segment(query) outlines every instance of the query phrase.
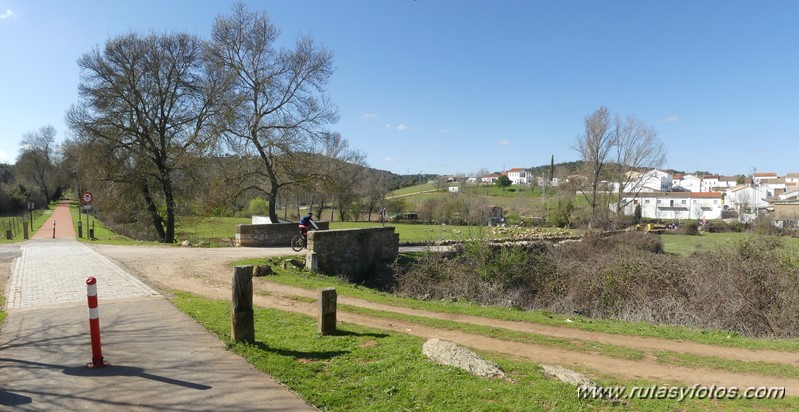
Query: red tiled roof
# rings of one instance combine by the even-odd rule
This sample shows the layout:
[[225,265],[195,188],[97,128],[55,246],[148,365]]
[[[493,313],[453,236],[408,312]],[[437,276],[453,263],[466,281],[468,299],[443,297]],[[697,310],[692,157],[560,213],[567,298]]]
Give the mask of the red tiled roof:
[[756,173],[755,172],[754,177],[777,177],[777,173],[775,172],[763,172],[761,173]]
[[510,172],[521,172],[526,170],[523,168],[514,168],[507,171]]

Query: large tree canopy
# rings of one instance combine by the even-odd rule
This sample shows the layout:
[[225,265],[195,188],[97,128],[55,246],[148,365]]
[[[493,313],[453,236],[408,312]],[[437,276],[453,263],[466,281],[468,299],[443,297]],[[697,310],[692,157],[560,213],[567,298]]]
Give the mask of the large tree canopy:
[[82,56],[77,63],[82,71],[79,87],[80,103],[69,111],[67,118],[75,133],[88,143],[95,142],[105,149],[109,166],[106,170],[108,181],[132,187],[145,204],[158,242],[173,242],[175,238],[176,190],[173,177],[177,171],[190,169],[193,159],[207,148],[213,136],[205,133],[207,117],[212,114],[212,104],[217,96],[218,78],[207,71],[203,58],[203,42],[194,36],[186,34],[161,35],[153,34],[144,37],[132,33],[110,39],[102,50],[96,49]]
[[332,175],[326,168],[325,156],[310,156],[315,153],[324,155],[326,148],[339,143],[329,140],[337,136],[326,131],[326,126],[338,120],[336,110],[324,93],[326,85],[333,72],[333,53],[316,45],[308,35],[298,38],[293,49],[278,49],[276,45],[279,33],[265,12],[249,12],[243,4],[236,4],[232,15],[218,17],[214,24],[209,55],[211,63],[217,68],[229,74],[234,81],[224,101],[226,112],[223,117],[227,141],[235,152],[243,156],[254,156],[261,160],[259,166],[248,172],[263,176],[258,181],[259,188],[264,191],[269,201],[269,216],[275,222],[277,218],[276,205],[280,189],[291,184],[307,185]]

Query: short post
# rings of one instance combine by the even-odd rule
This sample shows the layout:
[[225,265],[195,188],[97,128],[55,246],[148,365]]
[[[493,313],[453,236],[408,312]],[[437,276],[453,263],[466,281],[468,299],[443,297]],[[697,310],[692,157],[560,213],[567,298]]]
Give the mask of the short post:
[[90,333],[91,337],[92,357],[92,362],[87,364],[87,368],[101,368],[108,365],[108,363],[104,362],[101,347],[99,323],[99,313],[96,280],[94,277],[89,277],[86,281],[89,312]]
[[24,238],[26,241],[29,237],[28,228],[28,223],[29,222],[25,221],[23,223],[23,232]]
[[9,240],[13,239],[13,231],[10,229],[6,229],[6,239]]
[[232,282],[231,334],[231,336],[234,342],[240,342],[245,341],[249,343],[254,343],[254,316],[252,307],[253,303],[253,287],[252,280],[253,266],[235,266]]
[[335,288],[326,288],[321,290],[319,296],[319,307],[318,330],[321,335],[328,335],[336,333],[336,317],[337,295]]
[[78,230],[78,238],[82,238],[83,236],[82,226],[82,222],[80,221],[79,221],[77,226]]
[[52,234],[52,238],[55,239],[56,235],[56,222],[54,219],[53,223]]

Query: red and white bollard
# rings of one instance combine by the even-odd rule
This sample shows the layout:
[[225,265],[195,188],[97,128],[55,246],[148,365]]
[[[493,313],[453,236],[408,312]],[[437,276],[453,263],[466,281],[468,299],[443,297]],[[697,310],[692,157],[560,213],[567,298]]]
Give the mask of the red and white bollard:
[[87,365],[87,368],[101,368],[109,364],[103,360],[101,346],[99,320],[99,315],[96,280],[94,277],[90,277],[86,280],[87,288],[88,303],[89,311],[89,318],[92,353],[92,362]]

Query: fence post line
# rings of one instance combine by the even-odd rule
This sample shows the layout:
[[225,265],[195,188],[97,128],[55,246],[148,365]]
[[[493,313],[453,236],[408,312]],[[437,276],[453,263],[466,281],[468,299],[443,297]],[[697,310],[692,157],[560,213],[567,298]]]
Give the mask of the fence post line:
[[87,364],[87,368],[101,368],[108,365],[108,363],[104,362],[101,347],[99,323],[99,314],[96,279],[94,277],[90,277],[86,280],[89,314],[90,331],[92,354],[92,362]]

